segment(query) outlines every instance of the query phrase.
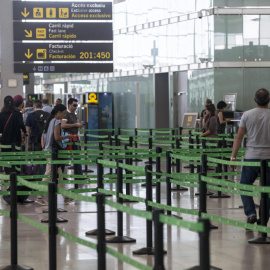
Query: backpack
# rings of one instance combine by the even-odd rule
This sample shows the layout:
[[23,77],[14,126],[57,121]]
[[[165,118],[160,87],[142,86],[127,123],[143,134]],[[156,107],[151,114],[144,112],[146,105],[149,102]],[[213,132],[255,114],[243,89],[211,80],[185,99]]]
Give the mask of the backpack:
[[39,134],[35,137],[34,142],[35,143],[41,143],[41,137],[44,130],[45,124],[49,115],[49,113],[45,112],[42,113],[38,119],[38,117],[35,112],[33,114],[36,126],[37,126],[37,134]]

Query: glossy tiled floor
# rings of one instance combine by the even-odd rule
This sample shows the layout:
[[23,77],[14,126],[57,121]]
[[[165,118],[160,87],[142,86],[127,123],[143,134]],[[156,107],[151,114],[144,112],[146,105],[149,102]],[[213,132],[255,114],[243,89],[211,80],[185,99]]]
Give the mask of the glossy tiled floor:
[[[222,269],[261,270],[269,269],[270,261],[270,245],[254,245],[248,244],[248,240],[258,235],[258,232],[247,231],[243,229],[215,223],[219,229],[211,231],[211,264]],[[164,236],[165,248],[168,252],[164,259],[165,269],[177,270],[186,269],[198,264],[198,234],[187,230],[169,226],[164,226]],[[39,270],[48,270],[48,235],[20,221],[18,221],[18,245],[19,263],[27,265]],[[57,265],[59,270],[82,270],[97,269],[97,256],[96,251],[86,247],[69,241],[58,235]],[[63,200],[59,195],[58,206],[67,209],[68,213],[60,214],[70,222],[58,225],[62,229],[83,239],[96,242],[96,237],[86,237],[84,232],[96,228],[96,206],[90,203],[80,202],[73,203],[67,206],[63,206]],[[145,221],[140,218],[124,214],[124,234],[134,238],[138,241],[133,244],[109,244],[109,246],[149,266],[153,266],[153,256],[133,256],[132,251],[146,246],[145,231]],[[223,217],[241,221],[246,221],[243,210],[239,208],[241,201],[239,196],[235,195],[228,199],[208,199],[208,212]],[[10,264],[10,239],[9,218],[0,216],[0,267]],[[185,192],[173,192],[172,197],[172,205],[190,209],[198,209],[198,199],[193,193],[197,190],[192,188]],[[41,212],[45,208],[36,204],[28,205],[18,205],[18,211],[31,219],[38,221],[47,216]],[[135,268],[119,261],[107,254],[107,270],[130,270]],[[116,212],[107,206],[106,228],[116,231]],[[133,184],[133,195],[143,197],[145,196],[145,189],[139,184]],[[136,203],[131,206],[138,209],[145,209],[144,203]],[[162,185],[162,202],[165,203],[166,186]],[[196,216],[182,215],[185,220],[196,220]],[[1,201],[0,208],[8,210],[10,206],[4,205]],[[155,188],[153,191],[155,197]]]

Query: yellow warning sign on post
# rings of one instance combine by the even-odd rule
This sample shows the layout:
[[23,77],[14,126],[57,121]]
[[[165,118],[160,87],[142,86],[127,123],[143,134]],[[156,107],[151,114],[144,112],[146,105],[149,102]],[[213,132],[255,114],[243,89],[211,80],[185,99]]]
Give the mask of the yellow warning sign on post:
[[59,8],[59,18],[69,18],[69,8]]
[[56,8],[46,8],[46,18],[56,18]]
[[36,38],[41,39],[46,39],[46,28],[37,28],[36,31]]
[[88,96],[88,103],[93,103],[98,104],[98,98],[96,93],[89,93]]
[[47,59],[47,49],[37,49],[36,52],[36,57],[37,59],[41,59],[42,60]]
[[33,8],[33,17],[36,18],[43,18],[43,8]]

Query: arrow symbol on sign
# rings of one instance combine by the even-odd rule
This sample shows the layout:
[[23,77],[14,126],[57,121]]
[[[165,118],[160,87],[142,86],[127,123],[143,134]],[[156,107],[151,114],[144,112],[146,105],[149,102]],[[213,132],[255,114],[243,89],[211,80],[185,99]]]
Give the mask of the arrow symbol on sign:
[[30,49],[28,49],[27,55],[25,52],[25,56],[29,59],[33,56],[33,53],[30,53]]
[[21,12],[21,13],[25,18],[29,16],[28,15],[31,13],[29,11],[28,13],[26,8],[24,8],[24,12]]
[[36,67],[34,65],[33,71],[36,71]]
[[24,30],[26,34],[25,36],[28,38],[31,38],[32,36],[32,31],[31,29],[29,33],[27,30]]

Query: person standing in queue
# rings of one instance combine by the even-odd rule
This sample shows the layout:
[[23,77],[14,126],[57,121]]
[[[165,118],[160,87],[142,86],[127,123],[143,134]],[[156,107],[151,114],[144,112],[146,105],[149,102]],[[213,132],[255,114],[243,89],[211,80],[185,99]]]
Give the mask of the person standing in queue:
[[199,136],[201,137],[205,137],[218,138],[217,127],[217,120],[215,106],[214,104],[209,104],[211,105],[206,105],[205,113],[207,117],[208,120],[207,121],[205,124],[205,132],[204,132]]
[[[209,116],[207,116],[205,111],[207,111],[205,110],[207,109],[203,109],[200,116],[199,126],[199,130],[203,132],[205,131],[205,128],[204,128],[206,121],[207,123],[208,117]],[[206,106],[212,104],[212,100],[210,99],[206,99],[205,101],[205,108],[207,107]]]
[[218,134],[223,134],[225,133],[226,123],[230,121],[229,119],[225,119],[223,112],[225,109],[227,105],[224,101],[220,101],[219,103],[218,101],[217,107],[218,111],[217,109],[217,128]]
[[[247,143],[244,161],[251,162],[259,162],[262,160],[270,161],[270,111],[268,107],[270,98],[269,91],[263,88],[256,91],[254,100],[257,105],[257,107],[248,111],[244,112],[240,122],[238,132],[234,142],[230,161],[236,161],[237,154],[243,140],[245,133],[247,137]],[[257,222],[259,226],[261,223],[260,217],[261,211],[261,205],[259,212],[259,218],[258,220],[253,197],[250,196],[240,195],[244,206],[244,212],[247,217],[247,223],[253,224]],[[240,183],[246,185],[253,185],[260,172],[260,167],[244,166],[243,165]],[[266,185],[270,187],[270,167],[267,167],[266,176]],[[269,219],[270,201],[268,197],[267,202],[267,211],[266,223]],[[233,171],[236,166],[230,166]]]
[[[59,104],[55,106],[47,120],[41,140],[42,150],[47,151],[52,150],[54,139],[61,147],[62,143],[62,140],[69,139],[73,139],[74,135],[69,134],[66,136],[62,136],[61,125],[61,121],[64,117],[65,116],[67,111],[66,107],[62,104]],[[37,203],[43,206],[49,204],[45,200],[44,196],[38,196],[36,202]],[[51,173],[51,164],[47,164],[46,166],[46,170],[45,175],[50,175]],[[74,200],[64,197],[64,204],[68,204]],[[59,164],[58,170],[58,174],[62,174],[62,171]],[[48,179],[48,178],[44,178],[43,181],[49,180]],[[46,159],[49,161],[52,159]],[[63,187],[65,186],[63,185],[59,185]]]
[[[75,141],[79,142],[78,133],[78,129],[83,127],[83,124],[79,123],[77,119],[77,117],[75,113],[78,107],[78,100],[73,98],[69,98],[68,103],[68,110],[65,116],[62,121],[62,127],[66,133],[71,134],[75,136],[68,142],[71,142]],[[80,164],[74,164],[74,168],[77,174],[79,175],[83,175],[82,169],[82,165]],[[66,145],[68,146],[64,149],[67,150],[73,150],[72,145]]]
[[[14,99],[10,96],[6,96],[4,99],[4,105],[1,111],[0,116],[0,123],[1,143],[3,145],[10,145],[14,144],[19,147],[21,147],[22,139],[22,132],[26,137],[26,129],[23,122],[23,118],[22,114],[20,110],[23,106],[23,97],[19,95],[14,97]],[[6,174],[10,174],[11,172],[15,172],[17,171],[11,168],[5,167],[4,170]],[[10,204],[10,195],[4,195],[3,198],[6,203]],[[1,151],[4,152],[10,152],[13,150],[10,148],[2,148]],[[18,106],[17,108],[15,105],[15,101]]]

